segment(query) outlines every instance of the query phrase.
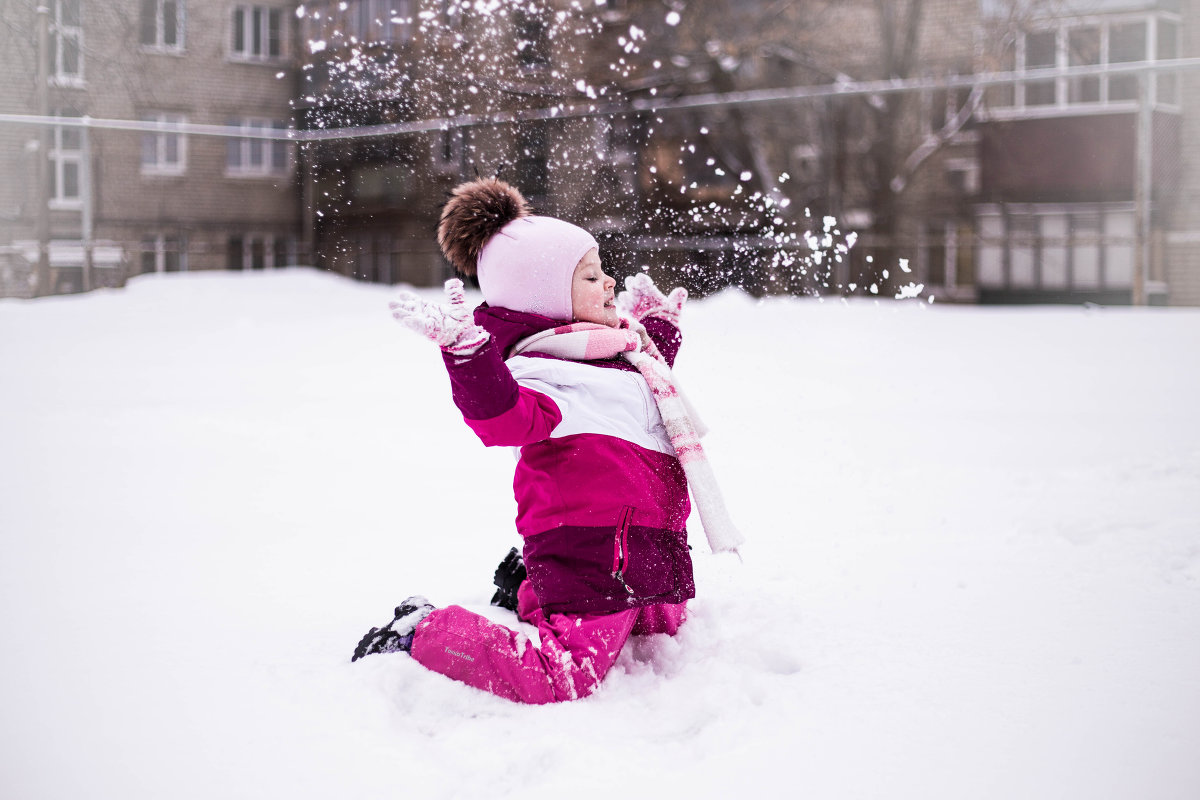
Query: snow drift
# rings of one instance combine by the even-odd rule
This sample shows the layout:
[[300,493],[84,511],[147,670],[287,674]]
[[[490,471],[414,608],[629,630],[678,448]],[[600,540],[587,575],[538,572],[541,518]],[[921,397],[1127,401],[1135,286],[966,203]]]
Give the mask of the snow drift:
[[513,543],[510,452],[484,450],[457,417],[435,349],[389,319],[387,290],[304,269],[265,274],[197,274],[138,278],[124,291],[0,305],[0,795],[16,798],[488,797],[615,796],[874,798],[1195,798],[1200,791],[1200,403],[1200,312],[1192,310],[951,308],[928,304],[752,299],[733,291],[688,305],[678,374],[713,431],[705,443],[738,524],[748,533],[744,564],[696,548],[698,595],[682,634],[633,642],[598,695],[572,705],[524,708],[453,683],[397,654],[348,663],[355,641],[410,593],[512,619],[487,605],[494,565]]

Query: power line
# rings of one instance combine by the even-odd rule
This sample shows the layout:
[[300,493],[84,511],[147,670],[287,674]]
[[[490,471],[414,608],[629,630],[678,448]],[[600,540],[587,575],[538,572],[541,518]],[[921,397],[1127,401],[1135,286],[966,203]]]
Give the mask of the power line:
[[[308,143],[434,132],[463,128],[515,124],[525,122],[669,112],[683,110],[791,102],[840,97],[857,97],[931,90],[999,86],[1056,79],[1200,70],[1200,57],[1165,60],[999,72],[870,81],[839,81],[835,83],[680,96],[671,98],[640,97],[621,102],[577,104],[561,103],[547,107],[363,126],[299,130],[293,129],[250,128],[197,123],[13,114],[0,113],[0,123],[183,134],[227,138],[272,140]],[[1058,111],[1063,107],[1049,105],[1035,108]],[[1091,107],[1080,104],[1069,107],[1082,109]]]

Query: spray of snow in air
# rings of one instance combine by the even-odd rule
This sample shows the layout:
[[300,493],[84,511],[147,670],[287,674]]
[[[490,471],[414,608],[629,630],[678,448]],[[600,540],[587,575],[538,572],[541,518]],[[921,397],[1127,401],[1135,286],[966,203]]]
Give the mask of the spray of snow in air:
[[[338,238],[340,220],[369,218],[372,207],[436,207],[450,185],[480,175],[500,174],[534,199],[536,210],[569,218],[594,230],[623,269],[653,268],[704,293],[733,284],[753,293],[842,294],[859,288],[849,258],[858,236],[827,215],[818,219],[806,206],[803,183],[733,156],[711,131],[721,129],[719,115],[631,110],[631,103],[678,95],[685,57],[662,57],[685,28],[684,3],[643,16],[600,0],[551,3],[546,0],[419,0],[372,19],[363,11],[375,5],[322,4],[297,7],[304,49],[312,58],[302,69],[303,88],[295,109],[299,126],[318,131],[442,119],[439,130],[315,143],[312,201],[320,233],[352,260],[359,244]],[[895,294],[898,299],[917,297],[924,288],[912,282]],[[698,265],[680,263],[688,248],[701,252]]]

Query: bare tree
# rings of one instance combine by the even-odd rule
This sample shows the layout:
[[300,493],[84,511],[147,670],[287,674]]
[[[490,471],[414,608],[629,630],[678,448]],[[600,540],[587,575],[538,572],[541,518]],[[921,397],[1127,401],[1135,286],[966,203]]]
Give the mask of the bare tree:
[[[675,212],[655,217],[674,231],[748,234],[780,231],[775,219],[820,230],[826,217],[850,214],[866,235],[856,269],[844,282],[888,290],[885,269],[895,279],[898,258],[911,256],[906,220],[921,212],[911,195],[918,174],[975,119],[985,100],[982,89],[937,93],[941,108],[933,121],[925,111],[932,97],[915,92],[839,95],[797,103],[747,106],[715,103],[703,110],[656,115],[645,150],[651,174],[644,188]],[[729,95],[742,90],[963,74],[996,67],[1013,34],[1033,17],[1053,12],[1063,0],[997,0],[987,20],[980,19],[978,2],[961,1],[957,10],[939,6],[936,16],[924,0],[687,0],[629,3],[627,15],[613,15],[610,37],[624,52],[621,70],[610,69],[611,96],[672,97],[701,94]],[[631,34],[641,34],[636,47],[631,47]]]

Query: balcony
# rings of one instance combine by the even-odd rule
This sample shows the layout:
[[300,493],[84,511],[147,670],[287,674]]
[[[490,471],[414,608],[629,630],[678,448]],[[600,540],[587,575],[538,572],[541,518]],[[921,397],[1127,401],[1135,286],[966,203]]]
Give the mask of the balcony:
[[[1094,202],[1133,201],[1135,194],[1137,113],[1130,112],[985,122],[980,127],[981,199],[986,202]],[[1173,195],[1178,181],[1181,127],[1179,115],[1155,111],[1152,124],[1153,201],[1164,201]]]

